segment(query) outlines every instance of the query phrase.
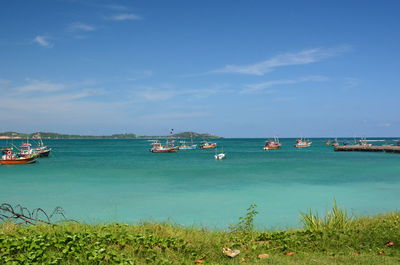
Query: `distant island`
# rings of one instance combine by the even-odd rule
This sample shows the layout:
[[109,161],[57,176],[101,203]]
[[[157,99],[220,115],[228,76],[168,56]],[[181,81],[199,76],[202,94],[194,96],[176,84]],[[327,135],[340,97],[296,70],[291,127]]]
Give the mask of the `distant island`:
[[[160,138],[168,137],[166,136],[140,136],[132,133],[116,134],[101,136],[85,135],[63,134],[48,132],[27,133],[8,132],[0,133],[0,139],[9,139],[14,138],[12,139],[35,138],[38,134],[44,139],[139,139]],[[193,138],[224,138],[222,137],[213,135],[206,133],[187,132],[178,133],[174,134],[168,136],[172,136],[176,138],[188,139],[192,137]]]

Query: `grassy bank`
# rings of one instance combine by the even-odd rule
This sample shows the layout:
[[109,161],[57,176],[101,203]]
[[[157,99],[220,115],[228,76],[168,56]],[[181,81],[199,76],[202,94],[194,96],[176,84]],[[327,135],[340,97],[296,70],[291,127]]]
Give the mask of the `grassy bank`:
[[[104,225],[90,225],[71,223],[58,225],[21,226],[10,223],[0,224],[0,264],[195,264],[197,259],[197,264],[352,264],[400,264],[400,213],[394,213],[373,217],[349,218],[344,211],[337,208],[322,218],[311,212],[303,215],[304,228],[284,231],[256,231],[252,229],[253,219],[256,213],[254,208],[250,207],[245,217],[241,218],[238,224],[225,231],[212,231],[196,228],[184,228],[169,224],[145,223],[137,225],[108,224]],[[224,247],[240,250],[240,254],[232,259],[221,252]],[[259,254],[267,254],[270,256],[260,259]]]

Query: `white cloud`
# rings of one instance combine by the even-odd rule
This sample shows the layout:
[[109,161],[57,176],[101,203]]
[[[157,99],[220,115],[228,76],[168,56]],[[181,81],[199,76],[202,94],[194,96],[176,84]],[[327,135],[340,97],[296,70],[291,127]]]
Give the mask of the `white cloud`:
[[29,83],[18,87],[14,87],[13,90],[16,91],[23,93],[36,92],[51,92],[63,90],[66,86],[62,84],[45,81],[31,80],[27,80],[29,81]]
[[9,114],[0,116],[0,122],[10,124],[23,124],[32,128],[37,128],[46,127],[59,124],[79,124],[83,126],[87,124],[102,123],[107,120],[117,123],[122,121],[126,112],[121,110],[126,106],[124,99],[101,101],[96,100],[101,90],[86,87],[91,85],[87,82],[71,84],[64,84],[47,81],[27,80],[24,85],[17,86],[10,84],[4,84],[0,83],[0,91],[7,90],[0,98],[0,112]]
[[313,63],[317,62],[322,60],[336,55],[349,49],[348,47],[344,46],[345,47],[334,48],[328,49],[318,48],[303,50],[299,52],[295,53],[286,53],[275,56],[267,60],[258,63],[247,65],[228,65],[223,68],[212,71],[209,73],[235,73],[251,75],[257,75],[261,76],[267,73],[272,71],[276,68],[284,66],[297,65],[301,65]]
[[124,14],[119,14],[108,17],[111,20],[119,21],[130,20],[141,20],[142,18],[141,16],[131,13],[122,13]]
[[327,77],[321,76],[309,76],[307,77],[302,77],[297,79],[277,80],[268,81],[260,83],[247,85],[245,89],[241,90],[240,93],[254,93],[265,92],[265,89],[276,86],[281,85],[286,85],[302,83],[307,82],[316,82],[327,81],[328,79]]
[[94,26],[87,24],[79,22],[75,22],[68,25],[68,30],[71,31],[80,31],[87,32],[94,31],[97,29]]
[[40,35],[36,36],[33,40],[34,42],[43,47],[50,48],[52,48],[54,45],[49,41],[51,38],[49,36]]

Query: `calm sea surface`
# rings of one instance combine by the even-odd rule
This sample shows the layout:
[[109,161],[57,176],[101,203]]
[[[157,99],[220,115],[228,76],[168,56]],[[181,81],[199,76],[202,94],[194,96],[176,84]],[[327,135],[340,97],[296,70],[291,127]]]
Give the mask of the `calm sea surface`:
[[[282,149],[272,151],[262,151],[265,139],[224,139],[216,141],[228,155],[225,161],[214,161],[214,150],[182,150],[177,153],[155,154],[149,152],[149,140],[49,140],[45,142],[54,150],[49,158],[40,158],[36,164],[13,166],[0,166],[0,203],[20,204],[30,208],[40,207],[50,211],[57,206],[62,206],[69,218],[91,223],[111,222],[166,221],[184,225],[223,229],[238,221],[238,217],[244,215],[249,205],[255,203],[259,212],[255,220],[259,228],[275,229],[300,226],[299,213],[312,209],[323,213],[332,206],[333,200],[356,215],[370,215],[398,210],[400,206],[400,154],[349,152],[334,152],[331,147],[325,146],[325,139],[310,139],[314,142],[310,148],[298,149],[293,147],[294,139],[282,139]],[[0,140],[0,146],[4,146],[6,142]]]

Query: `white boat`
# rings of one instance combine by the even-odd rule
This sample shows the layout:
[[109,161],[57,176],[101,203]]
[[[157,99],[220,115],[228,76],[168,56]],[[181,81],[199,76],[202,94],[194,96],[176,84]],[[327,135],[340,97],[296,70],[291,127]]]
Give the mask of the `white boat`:
[[226,158],[226,155],[223,151],[223,149],[221,153],[217,153],[217,149],[216,152],[214,156],[216,160],[222,160]]
[[226,154],[224,153],[221,153],[217,154],[214,156],[216,160],[221,160],[226,158]]

